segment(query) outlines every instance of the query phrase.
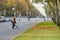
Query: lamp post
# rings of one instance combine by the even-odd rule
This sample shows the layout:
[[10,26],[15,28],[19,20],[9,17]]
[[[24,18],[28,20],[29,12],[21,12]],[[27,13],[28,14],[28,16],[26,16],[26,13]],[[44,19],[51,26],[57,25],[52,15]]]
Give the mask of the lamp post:
[[[13,6],[12,10],[15,11],[15,8]],[[14,18],[16,15],[14,11],[14,13]]]
[[43,3],[45,3],[45,0],[43,0]]

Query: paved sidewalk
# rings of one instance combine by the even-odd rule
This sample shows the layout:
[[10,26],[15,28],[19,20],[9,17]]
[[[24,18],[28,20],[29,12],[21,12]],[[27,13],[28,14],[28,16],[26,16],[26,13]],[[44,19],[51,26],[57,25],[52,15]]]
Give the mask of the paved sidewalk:
[[0,40],[9,40],[15,36],[16,35],[20,33],[20,34],[24,32],[30,28],[38,22],[26,21],[17,21],[17,24],[16,24],[19,28],[20,29],[14,28],[16,29],[12,29],[12,25],[11,22],[0,23]]

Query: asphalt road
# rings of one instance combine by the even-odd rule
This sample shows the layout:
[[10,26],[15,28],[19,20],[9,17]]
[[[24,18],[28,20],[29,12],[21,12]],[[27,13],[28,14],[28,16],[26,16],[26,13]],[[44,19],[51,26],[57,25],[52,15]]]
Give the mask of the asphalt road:
[[24,21],[17,21],[16,25],[20,28],[16,28],[15,26],[15,29],[12,29],[12,23],[10,22],[6,22],[0,23],[0,40],[9,40],[13,37],[20,33],[20,34],[31,28],[31,27],[37,23],[38,22],[33,21],[29,21],[28,20]]

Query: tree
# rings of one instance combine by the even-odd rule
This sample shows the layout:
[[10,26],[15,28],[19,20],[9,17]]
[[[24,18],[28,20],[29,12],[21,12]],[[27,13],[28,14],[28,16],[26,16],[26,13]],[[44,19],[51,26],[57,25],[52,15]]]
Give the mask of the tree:
[[[59,21],[59,11],[58,10],[60,9],[59,4],[60,0],[45,0],[48,4],[50,8],[50,9],[47,10],[52,10],[51,13],[52,11],[55,21],[57,24],[58,26],[60,24]],[[36,0],[38,1],[35,0],[36,3],[40,2],[42,0]]]

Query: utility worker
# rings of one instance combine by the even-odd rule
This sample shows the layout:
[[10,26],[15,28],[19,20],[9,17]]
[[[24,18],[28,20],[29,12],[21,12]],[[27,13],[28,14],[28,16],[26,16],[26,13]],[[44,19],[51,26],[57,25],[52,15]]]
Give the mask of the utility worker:
[[12,26],[13,30],[15,25],[18,29],[18,27],[14,24],[16,24],[16,19],[15,16],[11,22],[12,22]]

